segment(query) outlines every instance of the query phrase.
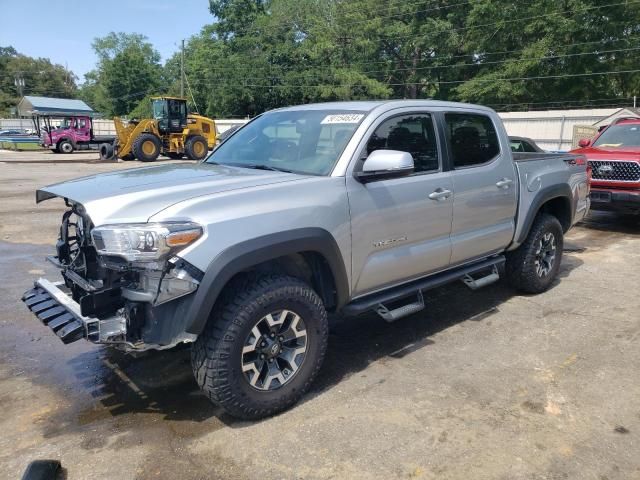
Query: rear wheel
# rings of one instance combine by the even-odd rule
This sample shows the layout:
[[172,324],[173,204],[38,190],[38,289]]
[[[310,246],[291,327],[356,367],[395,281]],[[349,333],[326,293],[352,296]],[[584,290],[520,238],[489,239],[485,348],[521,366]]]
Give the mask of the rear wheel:
[[528,293],[541,293],[547,290],[555,279],[558,273],[563,253],[563,232],[561,224],[556,217],[548,214],[539,214],[536,219],[524,243],[514,251],[507,254],[506,273],[509,282],[521,291]]
[[321,366],[326,351],[328,336],[327,314],[319,297],[307,284],[295,278],[281,275],[269,275],[250,282],[238,288],[215,308],[207,326],[192,348],[192,365],[197,382],[210,399],[235,417],[246,419],[258,419],[278,413],[296,403],[310,386]]
[[158,157],[161,150],[161,142],[159,138],[150,133],[142,133],[133,142],[132,150],[136,158],[144,162],[154,162]]
[[73,144],[68,140],[63,140],[58,143],[58,147],[57,147],[60,153],[63,153],[68,154],[73,152],[74,150]]
[[189,159],[194,160],[199,160],[204,159],[208,152],[208,144],[206,139],[203,136],[197,135],[186,140],[185,147],[185,151]]

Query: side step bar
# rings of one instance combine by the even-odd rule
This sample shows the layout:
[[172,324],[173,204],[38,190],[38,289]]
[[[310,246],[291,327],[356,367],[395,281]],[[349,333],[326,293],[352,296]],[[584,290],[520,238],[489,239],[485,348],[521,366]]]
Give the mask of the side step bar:
[[[408,314],[416,313],[424,308],[424,302],[421,291],[432,289],[460,280],[464,281],[466,285],[473,289],[493,283],[499,279],[498,268],[505,263],[505,258],[502,254],[488,259],[459,267],[380,292],[369,295],[355,300],[343,307],[341,313],[346,316],[354,316],[371,311],[375,311],[388,321],[394,321]],[[400,300],[418,294],[418,301],[390,311],[383,304]],[[487,271],[491,270],[490,274],[475,280],[472,275]]]
[[417,301],[392,310],[389,310],[384,304],[379,304],[376,313],[389,323],[392,323],[400,319],[423,310],[425,307],[424,298],[421,290],[418,290],[417,295]]
[[497,266],[494,265],[491,271],[489,274],[477,279],[473,278],[473,276],[469,274],[464,277],[463,281],[471,290],[475,290],[479,289],[496,282],[500,279]]

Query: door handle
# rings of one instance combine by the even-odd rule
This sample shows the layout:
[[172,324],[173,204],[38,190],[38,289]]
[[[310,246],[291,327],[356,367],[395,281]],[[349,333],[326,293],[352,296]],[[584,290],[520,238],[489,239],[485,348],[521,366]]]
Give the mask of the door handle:
[[505,189],[509,188],[513,182],[514,181],[508,178],[504,178],[502,179],[496,183],[496,185],[498,188]]
[[452,193],[450,190],[442,189],[443,188],[439,188],[427,196],[429,199],[439,201],[444,200],[450,197]]

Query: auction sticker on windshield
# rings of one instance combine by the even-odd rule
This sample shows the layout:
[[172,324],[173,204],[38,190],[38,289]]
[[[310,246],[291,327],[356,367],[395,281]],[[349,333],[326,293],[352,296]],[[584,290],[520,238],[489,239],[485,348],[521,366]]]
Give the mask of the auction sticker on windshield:
[[364,116],[364,114],[331,114],[333,115],[328,115],[322,120],[321,124],[344,124],[359,123]]

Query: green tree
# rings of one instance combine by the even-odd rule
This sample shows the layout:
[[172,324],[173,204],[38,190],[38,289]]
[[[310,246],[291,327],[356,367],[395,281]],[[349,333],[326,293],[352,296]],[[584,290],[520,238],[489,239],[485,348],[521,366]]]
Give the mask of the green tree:
[[[186,93],[192,109],[213,117],[254,115],[283,105],[336,100],[386,98],[429,98],[485,103],[500,109],[523,109],[546,106],[598,105],[607,100],[626,101],[640,89],[640,76],[636,73],[607,73],[637,69],[640,50],[640,4],[634,2],[610,4],[592,0],[533,0],[524,3],[511,0],[427,0],[406,2],[395,0],[209,0],[213,21],[187,42],[185,51]],[[81,94],[109,113],[139,111],[140,99],[151,93],[180,93],[180,56],[178,52],[160,69],[158,55],[142,35],[113,33],[93,44],[99,59],[98,69],[86,77]]]
[[0,114],[4,116],[8,115],[11,109],[16,106],[20,99],[20,90],[16,84],[16,80],[24,83],[21,89],[24,95],[49,96],[63,98],[74,98],[77,92],[76,79],[74,74],[61,65],[53,64],[49,59],[28,57],[19,53],[12,47],[0,47]]
[[[639,74],[611,74],[607,72],[637,69],[640,26],[640,7],[636,2],[612,5],[595,0],[538,0],[534,2],[503,4],[494,0],[479,0],[474,3],[467,20],[464,50],[469,53],[475,65],[464,72],[464,82],[455,87],[455,95],[462,100],[493,104],[503,107],[516,108],[532,104],[549,104],[566,105],[576,101],[597,103],[603,99],[628,98],[639,88]],[[486,28],[478,28],[488,20],[492,23]],[[487,36],[488,27],[494,32]]]
[[96,69],[85,76],[85,82],[81,90],[82,97],[91,102],[98,108],[108,115],[127,115],[139,104],[141,99],[151,94],[162,92],[165,86],[163,70],[160,60],[160,55],[153,47],[145,36],[138,34],[117,33],[113,32],[102,38],[97,38],[92,44],[98,58],[98,64]]

